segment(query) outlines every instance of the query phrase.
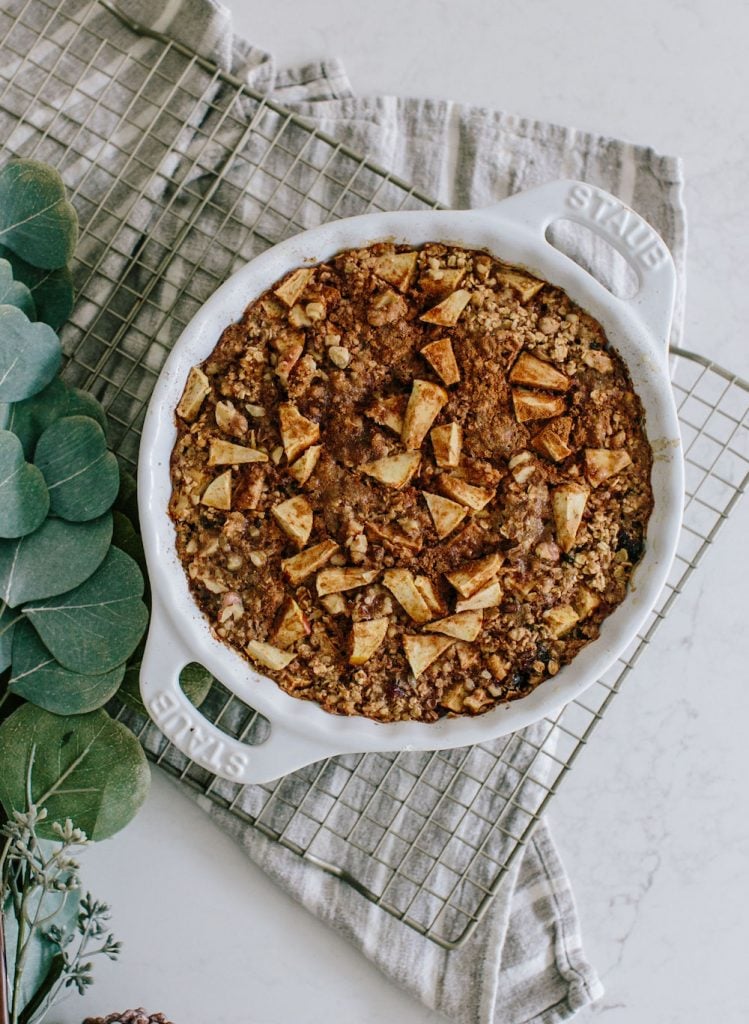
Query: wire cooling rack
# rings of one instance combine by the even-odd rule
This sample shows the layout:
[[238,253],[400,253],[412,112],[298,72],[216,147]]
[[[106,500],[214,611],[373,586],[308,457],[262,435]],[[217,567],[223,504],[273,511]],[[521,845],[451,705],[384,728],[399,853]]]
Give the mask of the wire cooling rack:
[[[82,227],[74,271],[78,299],[72,319],[63,332],[67,379],[96,393],[109,413],[112,443],[125,464],[135,465],[141,424],[152,386],[174,341],[200,305],[234,269],[282,238],[333,218],[376,210],[435,208],[434,202],[168,39],[143,35],[97,0],[11,0],[0,13],[0,132],[8,154],[41,159],[58,167],[71,193]],[[346,880],[373,902],[447,949],[466,940],[532,833],[533,827],[738,501],[749,480],[749,383],[701,357],[674,349],[674,386],[679,406],[687,468],[686,510],[679,550],[666,588],[639,637],[602,679],[552,719],[493,743],[446,752],[350,755],[324,761],[268,785],[240,787],[215,778],[174,749],[143,716],[120,708],[118,713],[138,733],[150,757],[175,776],[288,849]],[[229,733],[255,743],[262,739],[265,721],[216,682],[201,710]]]

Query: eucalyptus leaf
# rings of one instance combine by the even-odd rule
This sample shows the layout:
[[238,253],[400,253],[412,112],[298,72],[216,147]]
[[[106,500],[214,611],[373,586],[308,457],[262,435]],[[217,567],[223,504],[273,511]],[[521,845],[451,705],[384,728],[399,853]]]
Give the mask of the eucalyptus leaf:
[[106,513],[102,516],[85,523],[71,523],[52,517],[46,519],[39,529],[25,537],[13,540],[0,540],[0,598],[12,608],[24,602],[57,596],[78,586],[91,576],[102,562],[109,548],[113,532],[112,513]]
[[144,589],[143,578],[137,564],[123,552],[111,547],[103,562],[93,575],[79,586],[58,597],[32,602],[23,608],[46,646],[63,666],[83,674],[94,674],[106,672],[125,661],[136,648],[148,621],[148,611],[141,598]]
[[19,281],[14,280],[11,263],[4,259],[0,258],[0,304],[12,305],[20,309],[31,320],[36,320],[36,310],[34,301],[30,291],[26,285]]
[[72,258],[77,240],[78,222],[75,210],[66,198],[65,186],[58,172],[46,164],[32,160],[21,159],[8,162],[0,171],[0,242],[33,266],[46,269],[54,269],[66,266]]
[[36,312],[35,319],[45,322],[56,331],[65,323],[73,309],[74,299],[73,279],[70,270],[66,266],[51,270],[36,267],[28,263],[6,246],[0,245],[0,258],[6,259],[11,265],[14,279],[27,287],[32,295]]
[[[190,663],[182,669],[180,676],[180,684],[183,691],[192,704],[197,708],[204,702],[211,688],[213,677],[210,672],[198,663]],[[141,661],[138,659],[128,665],[124,677],[117,694],[117,698],[129,708],[144,715],[148,714],[140,695],[140,679]]]
[[60,378],[56,377],[43,389],[35,395],[22,401],[3,406],[0,410],[0,427],[11,431],[17,435],[22,444],[27,461],[33,458],[36,442],[46,428],[56,420],[68,414],[70,403],[70,391]]
[[16,624],[22,620],[20,613],[12,610],[8,605],[0,601],[0,674],[11,665],[11,654],[14,631]]
[[61,346],[56,334],[47,324],[31,322],[21,310],[11,305],[0,305],[0,402],[18,402],[40,392],[57,374],[61,363]]
[[120,487],[113,507],[127,516],[137,533],[140,533],[139,513],[137,499],[137,490],[135,478],[126,468],[120,467]]
[[113,527],[112,544],[130,556],[138,565],[143,573],[145,584],[145,591],[148,592],[148,585],[147,568],[142,540],[139,534],[137,534],[127,516],[115,509],[112,513],[113,519]]
[[47,809],[48,817],[39,828],[46,837],[52,836],[51,823],[68,817],[92,839],[99,840],[112,835],[129,822],[145,799],[150,777],[145,756],[135,736],[123,725],[113,720],[102,709],[83,715],[57,716],[26,702],[0,725],[0,801],[9,815],[13,810],[24,811],[27,807],[26,784],[31,775],[31,797],[34,803]]
[[37,467],[25,462],[21,443],[13,433],[0,429],[0,538],[17,538],[30,533],[37,529],[46,517],[49,510],[50,500],[47,487],[41,472]]
[[54,422],[66,416],[85,415],[95,420],[106,433],[107,422],[106,415],[101,405],[94,396],[80,389],[68,387],[61,378],[57,377],[38,394],[19,402],[0,406],[0,428],[11,430],[18,436],[22,443],[27,460],[32,459],[37,441],[46,428]]
[[27,619],[15,626],[12,656],[12,672],[8,685],[9,692],[51,712],[62,715],[80,714],[102,707],[116,692],[125,673],[125,663],[102,675],[85,675],[73,672],[60,665],[43,644]]
[[108,450],[105,435],[98,423],[86,416],[69,416],[57,421],[45,430],[37,442],[34,460],[46,480],[50,495],[50,507],[55,514],[72,521],[86,521],[101,515],[113,504],[119,488],[119,469],[115,455]]

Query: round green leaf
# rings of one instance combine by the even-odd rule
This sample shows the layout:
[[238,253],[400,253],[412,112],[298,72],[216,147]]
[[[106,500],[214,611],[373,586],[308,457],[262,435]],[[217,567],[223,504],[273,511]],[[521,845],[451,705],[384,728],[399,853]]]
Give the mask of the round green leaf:
[[0,257],[7,260],[11,265],[14,279],[24,284],[30,291],[34,302],[36,313],[35,319],[45,322],[57,332],[71,314],[74,302],[74,294],[72,274],[66,266],[54,270],[38,268],[28,263],[6,246],[0,245]]
[[37,529],[45,518],[49,509],[50,499],[44,479],[38,468],[25,462],[21,443],[15,435],[5,430],[0,430],[0,537],[5,538],[21,537]]
[[0,541],[0,598],[12,608],[23,602],[56,596],[76,587],[89,578],[102,562],[109,548],[113,531],[112,514],[106,513],[100,517],[87,523],[69,523],[61,519],[49,518],[33,533],[15,540]]
[[87,416],[96,421],[106,435],[108,425],[106,414],[100,402],[90,393],[82,389],[72,388],[69,392],[68,408],[66,415],[71,416],[78,415]]
[[9,691],[55,714],[66,715],[86,713],[103,706],[115,694],[125,673],[125,663],[102,675],[85,675],[73,672],[61,666],[42,643],[28,620],[24,620],[15,627],[12,652],[12,671],[8,686]]
[[136,485],[135,479],[128,469],[120,467],[120,488],[113,508],[123,513],[130,521],[137,533],[140,533],[139,516]]
[[23,608],[46,646],[63,666],[83,674],[105,673],[127,659],[137,646],[148,620],[147,608],[141,599],[144,587],[142,575],[136,563],[121,550],[112,547],[97,571],[81,585],[60,596],[30,603]]
[[14,280],[11,263],[4,259],[0,258],[0,304],[7,304],[19,308],[31,320],[36,320],[36,310],[33,298],[27,286],[21,282]]
[[8,162],[0,171],[0,242],[35,267],[53,269],[66,266],[72,258],[77,240],[78,222],[75,210],[67,200],[63,181],[58,172],[51,167],[38,161],[21,159]]
[[36,466],[41,470],[50,492],[50,507],[55,514],[72,521],[86,521],[101,515],[113,504],[119,488],[119,469],[115,455],[108,450],[105,436],[100,426],[88,416],[70,416],[57,421],[46,429],[37,442],[34,459]]
[[26,459],[30,460],[33,456],[36,442],[45,429],[53,422],[68,414],[70,402],[70,391],[60,378],[56,377],[43,389],[35,395],[22,401],[3,406],[0,410],[0,427],[12,431],[21,441]]
[[7,669],[11,663],[11,656],[13,637],[15,627],[22,617],[18,612],[11,610],[9,606],[0,601],[0,674]]
[[136,532],[127,516],[115,509],[112,513],[113,519],[113,529],[112,544],[130,556],[139,566],[144,576],[147,592],[148,586],[147,567],[143,545],[140,535]]
[[32,323],[21,310],[11,305],[0,305],[0,402],[18,402],[41,391],[57,374],[61,363],[61,348],[56,333],[45,323]]
[[134,735],[123,725],[111,719],[103,709],[83,715],[58,716],[27,703],[18,708],[0,727],[0,801],[8,814],[15,810],[25,811],[27,806],[26,781],[31,778],[31,798],[37,805],[46,808],[48,815],[40,830],[44,836],[52,837],[51,823],[68,817],[92,839],[99,840],[114,834],[131,820],[146,797],[150,776],[144,753]]

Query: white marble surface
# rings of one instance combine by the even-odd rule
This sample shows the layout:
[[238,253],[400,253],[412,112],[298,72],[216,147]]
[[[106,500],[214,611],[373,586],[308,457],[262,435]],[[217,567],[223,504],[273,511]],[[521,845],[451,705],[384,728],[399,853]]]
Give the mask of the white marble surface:
[[[605,1018],[608,1024],[743,1024],[747,1019],[746,938],[749,908],[749,824],[746,763],[749,560],[746,504],[727,527],[561,790],[549,817],[575,885],[588,954],[603,976],[607,995],[597,1007],[578,1016],[582,1024]],[[749,134],[746,130],[748,6],[740,0],[660,0],[656,2],[528,0],[524,3],[386,0],[364,5],[338,0],[232,0],[239,30],[285,63],[338,53],[344,58],[356,91],[450,97],[626,137],[685,157],[690,229],[687,344],[749,377],[747,261]],[[120,965],[104,967],[89,997],[70,1000],[53,1018],[63,1024],[77,1024],[83,1015],[141,1003],[166,1011],[177,1024],[310,1024],[326,1020],[415,1024],[436,1018],[386,983],[367,962],[278,891],[163,777],[157,776],[146,809],[124,833],[86,855],[85,881],[114,905],[117,931],[127,944]]]

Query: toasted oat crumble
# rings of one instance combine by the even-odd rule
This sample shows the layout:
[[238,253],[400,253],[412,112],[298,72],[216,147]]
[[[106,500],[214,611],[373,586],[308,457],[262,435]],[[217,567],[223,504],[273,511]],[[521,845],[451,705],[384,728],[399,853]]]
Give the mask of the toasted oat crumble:
[[621,359],[608,344],[602,327],[558,289],[481,252],[431,243],[416,250],[386,243],[344,252],[324,263],[294,271],[248,306],[240,322],[227,327],[207,361],[192,370],[177,410],[170,511],[192,593],[215,633],[295,697],[316,701],[329,712],[380,719],[434,721],[445,715],[478,714],[529,693],[598,636],[600,624],[625,597],[634,565],[640,559],[653,502],[650,481],[652,453],[644,432],[644,412]]

